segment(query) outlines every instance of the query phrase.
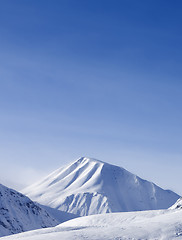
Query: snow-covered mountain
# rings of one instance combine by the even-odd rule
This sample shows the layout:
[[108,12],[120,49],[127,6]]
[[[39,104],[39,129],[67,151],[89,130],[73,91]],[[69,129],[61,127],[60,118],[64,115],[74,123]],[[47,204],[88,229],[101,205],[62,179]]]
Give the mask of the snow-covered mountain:
[[20,193],[16,191],[6,187],[0,184],[0,237],[3,236],[11,234],[18,233],[29,230],[54,226],[58,224],[58,222],[48,214],[46,210],[37,205],[27,197]]
[[57,170],[41,181],[25,189],[23,193],[27,195],[34,200],[42,204],[67,212],[73,213],[81,216],[94,214],[114,212],[143,210],[166,209],[176,202],[179,197],[176,193],[168,190],[164,190],[153,183],[142,179],[135,175],[120,167],[108,164],[98,160],[83,157],[68,165]]
[[152,211],[129,212],[102,214],[83,217],[77,218],[73,220],[68,221],[55,227],[47,229],[43,229],[22,233],[7,237],[1,239],[3,240],[57,240],[59,239],[64,240],[68,240],[72,239],[77,240],[84,240],[88,239],[97,240],[145,240],[182,240],[182,210],[154,210]]

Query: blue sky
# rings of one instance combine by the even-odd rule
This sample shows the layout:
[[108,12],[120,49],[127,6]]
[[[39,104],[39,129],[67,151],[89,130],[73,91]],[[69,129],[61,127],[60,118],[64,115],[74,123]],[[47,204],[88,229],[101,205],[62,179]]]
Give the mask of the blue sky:
[[182,50],[181,46],[182,38],[182,5],[181,1],[155,0],[150,1],[138,0],[107,1],[109,0],[48,1],[0,0],[0,7],[0,136],[1,182],[17,189],[33,182],[55,169],[82,156],[89,156],[122,166],[144,178],[152,181],[165,188],[169,188],[182,194],[180,183],[182,162],[182,130],[181,126],[182,120],[181,106],[182,100]]

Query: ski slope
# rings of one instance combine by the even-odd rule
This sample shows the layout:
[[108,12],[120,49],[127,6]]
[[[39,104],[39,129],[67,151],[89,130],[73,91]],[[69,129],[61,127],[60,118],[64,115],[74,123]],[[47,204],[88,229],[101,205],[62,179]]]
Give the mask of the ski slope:
[[142,179],[121,167],[116,166],[94,159],[82,157],[74,162],[57,170],[42,180],[35,184],[24,189],[23,193],[25,194],[35,201],[39,203],[62,211],[71,213],[82,216],[95,214],[117,212],[164,209],[169,208],[180,196],[173,192],[168,190],[164,190],[153,183]]

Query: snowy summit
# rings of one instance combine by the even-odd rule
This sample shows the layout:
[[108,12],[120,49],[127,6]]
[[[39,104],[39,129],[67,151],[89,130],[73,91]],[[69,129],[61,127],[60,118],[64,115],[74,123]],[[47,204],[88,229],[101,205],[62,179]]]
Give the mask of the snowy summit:
[[162,189],[153,183],[142,179],[121,167],[116,166],[91,158],[83,157],[64,167],[60,168],[39,182],[27,188],[22,192],[38,203],[67,212],[73,213],[81,216],[104,213],[134,211],[147,210],[166,209],[173,205],[180,196],[171,191]]

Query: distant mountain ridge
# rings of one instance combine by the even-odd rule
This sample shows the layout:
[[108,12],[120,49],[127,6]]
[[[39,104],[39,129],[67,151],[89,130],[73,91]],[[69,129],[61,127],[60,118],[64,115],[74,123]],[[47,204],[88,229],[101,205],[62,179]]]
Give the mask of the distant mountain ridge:
[[79,215],[81,216],[94,214],[114,212],[121,212],[147,210],[166,209],[173,205],[180,196],[173,192],[168,190],[164,190],[153,183],[142,179],[121,167],[116,166],[94,159],[83,157],[70,164],[55,171],[41,181],[31,186],[24,189],[23,193],[41,204],[67,212]]
[[53,218],[42,208],[36,204],[27,197],[20,193],[12,189],[8,188],[3,185],[0,184],[0,237],[8,235],[36,229],[55,226],[60,222],[58,222]]

